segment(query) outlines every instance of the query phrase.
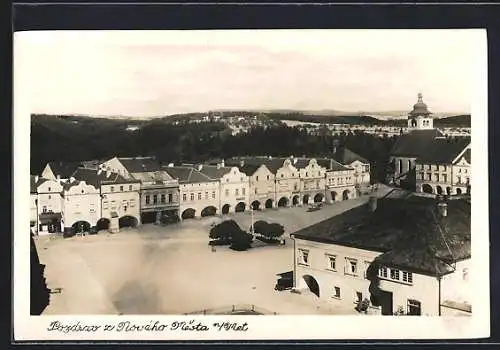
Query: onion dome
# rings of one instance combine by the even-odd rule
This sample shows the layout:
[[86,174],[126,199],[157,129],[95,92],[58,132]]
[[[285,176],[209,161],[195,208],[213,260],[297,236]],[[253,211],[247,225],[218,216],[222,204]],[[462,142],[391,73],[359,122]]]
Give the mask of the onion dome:
[[428,109],[427,105],[423,102],[422,96],[422,92],[418,94],[418,99],[417,103],[413,106],[413,110],[409,113],[411,117],[418,116],[427,116],[431,114]]

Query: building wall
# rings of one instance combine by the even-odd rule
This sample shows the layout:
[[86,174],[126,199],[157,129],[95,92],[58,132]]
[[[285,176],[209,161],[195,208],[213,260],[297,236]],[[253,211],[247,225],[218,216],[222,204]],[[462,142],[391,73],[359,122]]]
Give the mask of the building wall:
[[58,213],[62,212],[62,206],[63,204],[61,195],[62,189],[62,184],[55,180],[48,180],[39,185],[37,189],[38,193],[38,215],[45,211],[49,212]]
[[205,182],[180,184],[179,188],[180,190],[180,206],[179,213],[181,217],[183,212],[188,209],[195,209],[195,217],[200,217],[204,208],[211,206],[215,207],[217,210],[217,214],[220,214],[221,209],[220,202],[220,185],[218,181],[209,181]]
[[117,183],[113,184],[105,184],[101,185],[101,218],[106,218],[111,220],[111,213],[116,212],[119,218],[126,216],[131,216],[137,219],[138,224],[141,222],[140,215],[140,183]]
[[302,199],[300,185],[300,179],[298,170],[290,159],[286,159],[282,167],[278,169],[276,173],[275,196],[274,206],[276,206],[280,198],[285,197],[289,199],[289,203],[293,205],[294,199],[298,200],[298,204],[302,204]]
[[[380,289],[392,293],[393,297],[393,312],[397,311],[400,306],[406,312],[407,312],[408,299],[416,300],[421,303],[421,315],[434,316],[439,315],[439,287],[438,280],[435,276],[430,276],[414,273],[412,273],[412,283],[401,282],[402,271],[398,269],[400,276],[400,281],[393,281],[388,278],[379,280],[379,285]],[[388,271],[388,276],[390,276],[390,271]]]
[[249,202],[250,194],[249,179],[247,175],[239,171],[238,167],[232,167],[230,172],[226,173],[220,180],[220,184],[221,212],[222,214],[222,207],[227,204],[230,206],[229,213],[235,212],[235,208],[237,204],[241,202],[245,203],[245,210],[249,210]]
[[77,185],[73,186],[63,192],[63,199],[64,203],[62,215],[65,229],[69,229],[75,222],[82,221],[88,222],[93,228],[101,216],[101,200],[100,191],[93,186],[86,184],[83,180]]
[[351,199],[356,197],[355,183],[354,170],[336,171],[331,170],[326,172],[326,196],[327,200],[331,203],[347,199]]
[[[318,282],[320,293],[320,298],[335,304],[338,304],[345,308],[354,308],[356,305],[355,301],[357,297],[356,292],[362,293],[362,298],[370,298],[369,287],[371,282],[366,277],[366,270],[375,257],[382,253],[324,243],[313,242],[305,240],[295,239],[295,285],[297,289],[308,289],[307,284],[303,277],[306,275],[312,276]],[[357,260],[357,274],[350,274],[347,269],[347,258]],[[306,250],[309,252],[308,259],[308,264],[304,264],[301,260],[301,251]],[[329,265],[329,256],[335,256],[336,262],[336,270],[332,270]],[[335,287],[340,288],[340,297],[335,297]]]
[[347,165],[345,166],[347,166],[354,169],[353,175],[354,179],[354,184],[357,185],[365,185],[370,184],[370,164],[368,163],[362,163],[361,161],[357,160]]
[[430,185],[434,194],[438,194],[440,190],[444,194],[448,193],[451,194],[455,194],[452,187],[452,168],[451,164],[430,164],[416,163],[416,192],[425,192],[423,186],[426,184]]
[[[414,168],[416,163],[416,158],[414,157],[401,157],[397,156],[399,157],[392,157],[391,156],[390,161],[394,161],[394,177],[398,177],[402,174],[406,173]],[[395,182],[399,183],[400,178]]]
[[56,180],[56,177],[48,163],[43,170],[40,177],[53,180]]
[[34,222],[33,232],[38,232],[38,207],[37,209],[38,195],[35,193],[31,193],[30,196],[30,222]]
[[422,116],[415,116],[417,117],[408,119],[408,128],[411,130],[416,130],[433,129],[433,119]]
[[471,180],[471,164],[466,161],[465,158],[461,158],[457,163],[452,166],[452,185],[455,194],[457,189],[460,189],[464,195],[467,191],[467,187],[470,186]]
[[326,177],[326,173],[327,169],[322,167],[318,165],[315,159],[311,159],[307,166],[299,170],[300,183],[300,187],[302,198],[306,195],[309,195],[309,203],[315,202],[314,201],[315,196],[321,196],[322,200],[321,201],[325,201]]
[[472,288],[470,280],[471,263],[471,259],[468,259],[457,262],[455,268],[456,268],[455,272],[443,276],[441,282],[441,302],[448,300],[460,303],[472,303]]
[[276,195],[275,190],[275,176],[265,165],[261,165],[256,171],[253,175],[249,176],[249,190],[250,188],[249,202],[250,206],[254,201],[259,201],[259,209],[265,209],[265,202],[269,199],[277,203]]

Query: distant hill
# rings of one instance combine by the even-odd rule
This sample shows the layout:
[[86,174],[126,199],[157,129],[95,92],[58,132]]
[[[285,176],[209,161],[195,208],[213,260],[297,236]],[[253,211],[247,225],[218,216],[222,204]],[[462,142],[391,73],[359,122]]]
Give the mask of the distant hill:
[[453,116],[436,119],[434,120],[434,124],[435,126],[460,127],[471,127],[471,116],[469,115],[456,115],[458,116]]

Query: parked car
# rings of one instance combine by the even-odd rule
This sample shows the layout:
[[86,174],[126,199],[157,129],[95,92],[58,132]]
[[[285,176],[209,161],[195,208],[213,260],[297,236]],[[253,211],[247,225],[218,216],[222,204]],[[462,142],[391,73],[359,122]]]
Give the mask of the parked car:
[[310,212],[320,210],[322,206],[322,203],[314,203],[309,205],[307,211]]
[[278,279],[274,289],[278,291],[288,290],[293,288],[293,273],[294,272],[291,271],[277,275],[282,276]]

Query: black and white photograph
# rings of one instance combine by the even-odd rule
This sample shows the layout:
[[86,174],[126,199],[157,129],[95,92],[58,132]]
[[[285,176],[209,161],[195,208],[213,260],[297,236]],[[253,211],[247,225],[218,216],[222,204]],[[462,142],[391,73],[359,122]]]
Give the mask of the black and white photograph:
[[14,39],[14,129],[15,167],[14,294],[16,335],[24,339],[154,339],[395,338],[471,338],[489,335],[489,304],[487,183],[486,32],[480,29],[428,30],[326,30],[46,31],[16,33]]

